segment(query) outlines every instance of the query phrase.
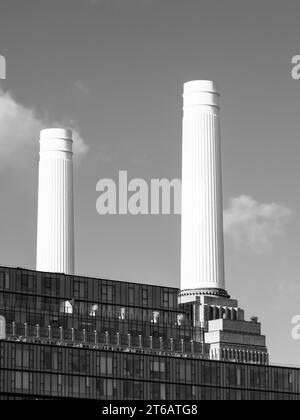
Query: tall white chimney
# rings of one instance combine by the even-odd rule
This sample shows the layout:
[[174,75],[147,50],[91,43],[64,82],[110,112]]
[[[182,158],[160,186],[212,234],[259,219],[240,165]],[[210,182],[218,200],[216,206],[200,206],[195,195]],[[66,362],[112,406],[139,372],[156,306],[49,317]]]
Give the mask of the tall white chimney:
[[74,274],[74,223],[73,192],[72,131],[59,128],[41,130],[40,138],[39,186],[38,191],[38,217],[37,240],[37,253],[36,270],[41,271],[54,272],[70,274]]
[[184,87],[183,146],[182,169],[182,228],[181,251],[181,288],[180,299],[182,303],[195,300],[195,296],[206,294],[221,296],[228,296],[225,290],[224,267],[223,220],[221,165],[220,120],[219,94],[214,82],[202,80],[185,83]]

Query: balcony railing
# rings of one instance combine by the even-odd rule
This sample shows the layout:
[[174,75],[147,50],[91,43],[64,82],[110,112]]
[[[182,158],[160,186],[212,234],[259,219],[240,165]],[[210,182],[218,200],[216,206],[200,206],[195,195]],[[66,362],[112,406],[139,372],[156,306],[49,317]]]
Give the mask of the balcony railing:
[[208,354],[205,354],[203,343],[192,340],[157,337],[149,336],[145,337],[141,335],[124,334],[108,332],[90,331],[86,330],[66,329],[62,327],[52,327],[54,326],[43,327],[38,325],[32,326],[25,323],[21,324],[14,322],[6,325],[6,333],[5,340],[24,342],[46,344],[84,348],[132,352],[153,353],[161,355],[183,357],[198,358],[207,358]]

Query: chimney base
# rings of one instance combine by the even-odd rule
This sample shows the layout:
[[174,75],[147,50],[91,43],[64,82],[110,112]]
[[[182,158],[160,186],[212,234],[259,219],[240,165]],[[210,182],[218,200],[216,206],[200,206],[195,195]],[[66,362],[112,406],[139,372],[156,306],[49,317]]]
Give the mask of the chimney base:
[[179,295],[178,296],[179,303],[182,304],[191,303],[196,301],[198,296],[209,296],[225,298],[229,299],[230,295],[224,289],[210,288],[203,288],[199,289],[189,289],[180,291]]

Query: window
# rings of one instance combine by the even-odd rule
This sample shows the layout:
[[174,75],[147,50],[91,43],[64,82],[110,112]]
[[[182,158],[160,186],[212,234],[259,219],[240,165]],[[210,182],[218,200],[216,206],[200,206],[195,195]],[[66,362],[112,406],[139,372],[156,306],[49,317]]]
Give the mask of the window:
[[151,386],[151,399],[156,400],[160,400],[161,398],[161,385],[158,383],[152,383]]
[[110,379],[109,379],[105,381],[106,383],[106,393],[107,397],[112,397],[113,395],[113,381]]
[[44,350],[44,362],[43,364],[45,369],[52,369],[52,353],[50,348]]
[[51,284],[51,277],[47,276],[45,276],[44,279],[44,290],[46,294],[50,294],[52,289]]
[[23,292],[27,292],[28,290],[28,279],[27,275],[22,273],[23,272],[18,271],[16,275],[16,290]]
[[135,301],[135,290],[133,286],[129,286],[128,291],[128,304],[130,305],[134,305]]
[[15,388],[18,389],[22,389],[22,372],[15,372]]
[[192,378],[192,372],[191,361],[179,360],[179,380],[183,382],[191,382]]
[[45,374],[44,377],[44,389],[46,393],[50,393],[51,391],[51,375],[49,374]]
[[113,300],[113,286],[110,284],[103,284],[102,287],[101,295],[101,299],[102,301],[111,303]]
[[5,288],[8,289],[9,289],[10,285],[10,278],[9,271],[5,271]]
[[16,367],[19,368],[25,368],[23,369],[29,368],[29,348],[25,348],[25,346],[17,346],[16,351]]
[[170,306],[170,295],[168,291],[164,291],[163,294],[163,307],[165,308],[169,308]]
[[74,282],[74,289],[73,294],[75,299],[85,299],[86,291],[85,282],[82,280],[75,279]]
[[110,355],[102,354],[100,355],[101,356],[97,355],[97,371],[102,375],[112,375],[113,373],[113,357]]
[[111,379],[103,379],[101,378],[96,380],[96,388],[98,392],[102,398],[112,398],[113,396],[113,380]]
[[73,306],[71,302],[69,301],[65,301],[61,303],[60,308],[60,312],[62,313],[69,314],[73,314]]
[[133,378],[140,377],[142,372],[142,362],[140,358],[132,355],[128,355],[125,357],[124,364],[124,375],[128,377]]
[[70,363],[69,368],[71,372],[78,373],[86,373],[89,367],[89,354],[85,352],[83,353],[84,352],[72,351],[73,350],[69,351],[69,359]]
[[25,372],[16,371],[15,374],[15,386],[16,390],[18,390],[29,391],[32,379],[32,374]]
[[151,361],[151,378],[156,379],[160,379],[163,377],[165,377],[166,368],[166,364],[164,360],[163,360],[156,359]]
[[148,289],[144,288],[142,290],[142,294],[141,305],[143,306],[147,306],[148,304]]
[[61,349],[54,349],[50,347],[43,349],[42,356],[42,368],[48,370],[54,370],[56,371],[61,369],[61,359],[62,361],[61,353]]
[[96,317],[96,316],[99,311],[99,306],[97,304],[93,304],[90,308],[89,315],[92,317]]
[[35,284],[34,277],[32,276],[28,276],[28,292],[32,293],[35,292]]
[[131,400],[136,399],[142,399],[143,397],[142,390],[143,392],[143,384],[139,383],[141,382],[131,381],[126,381],[127,382],[124,382],[123,390],[124,388],[123,394],[124,392],[124,398],[127,399]]

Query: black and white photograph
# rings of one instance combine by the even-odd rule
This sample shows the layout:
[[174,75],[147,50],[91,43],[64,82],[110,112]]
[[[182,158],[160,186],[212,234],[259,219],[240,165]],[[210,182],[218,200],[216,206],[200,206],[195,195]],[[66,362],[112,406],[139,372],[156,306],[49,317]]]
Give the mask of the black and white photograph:
[[57,403],[88,402],[92,415],[103,417],[201,417],[203,401],[257,401],[300,400],[300,12],[300,1],[294,0],[0,0],[0,401],[45,401],[54,409]]

